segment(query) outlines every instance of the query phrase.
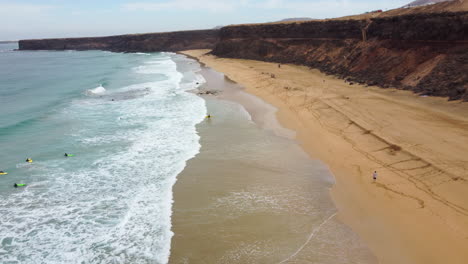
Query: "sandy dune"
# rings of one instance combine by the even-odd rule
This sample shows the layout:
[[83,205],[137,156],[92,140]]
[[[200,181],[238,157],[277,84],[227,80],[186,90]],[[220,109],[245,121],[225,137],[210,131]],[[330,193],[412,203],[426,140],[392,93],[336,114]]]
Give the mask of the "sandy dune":
[[[204,54],[208,50],[198,50],[185,52],[244,86],[247,90],[279,108],[277,115],[283,125],[297,131],[297,138],[308,152],[328,164],[336,177],[337,183],[331,193],[340,211],[340,217],[360,234],[383,263],[393,264],[416,263],[468,263],[468,103],[448,102],[442,98],[423,98],[408,92],[349,84],[343,81],[300,66],[284,65],[255,61],[223,59]],[[375,169],[379,173],[378,179],[375,184],[370,177]]]

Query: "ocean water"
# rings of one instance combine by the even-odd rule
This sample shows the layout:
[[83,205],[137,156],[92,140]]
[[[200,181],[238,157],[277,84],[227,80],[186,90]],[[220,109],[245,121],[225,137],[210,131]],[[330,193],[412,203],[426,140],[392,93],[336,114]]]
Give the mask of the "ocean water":
[[[188,91],[203,83],[196,64],[191,64],[179,55],[169,53],[129,54],[98,51],[33,51],[11,51],[17,47],[13,44],[0,44],[0,170],[7,171],[9,175],[0,175],[0,263],[164,263],[168,261],[172,234],[171,224],[172,187],[187,161],[199,152],[200,146],[195,126],[204,119],[206,112],[205,101]],[[14,183],[26,183],[26,188],[13,188]],[[64,157],[64,153],[74,154],[74,157]],[[24,162],[28,157],[33,159],[33,163]],[[182,70],[176,66],[186,63]]]

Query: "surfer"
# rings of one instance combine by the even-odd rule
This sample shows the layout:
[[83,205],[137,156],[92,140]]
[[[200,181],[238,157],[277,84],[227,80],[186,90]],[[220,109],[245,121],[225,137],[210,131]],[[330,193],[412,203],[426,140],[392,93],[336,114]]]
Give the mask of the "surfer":
[[373,176],[373,180],[376,181],[377,179],[378,174],[376,173],[378,172],[374,171]]
[[7,173],[8,172],[1,171],[0,169],[0,175],[6,175]]
[[212,118],[211,117],[211,115],[209,114],[205,117],[208,119]]
[[24,187],[27,185],[25,184],[20,184],[14,183],[14,187],[16,188],[20,187]]
[[32,159],[28,158],[27,157],[26,162],[32,163]]

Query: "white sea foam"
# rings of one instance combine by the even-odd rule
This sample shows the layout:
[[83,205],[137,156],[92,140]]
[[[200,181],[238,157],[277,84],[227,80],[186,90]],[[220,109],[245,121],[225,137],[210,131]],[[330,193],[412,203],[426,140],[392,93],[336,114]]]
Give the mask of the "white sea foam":
[[73,158],[52,160],[41,162],[43,168],[35,174],[34,179],[42,184],[34,184],[0,201],[0,232],[1,236],[0,262],[25,263],[168,263],[170,249],[171,225],[172,187],[187,161],[198,153],[200,147],[195,125],[203,120],[206,110],[204,100],[185,90],[195,88],[180,84],[183,75],[177,71],[175,63],[169,59],[153,64],[143,65],[151,68],[139,68],[144,74],[163,73],[169,77],[163,81],[137,84],[106,92],[111,95],[150,88],[146,95],[124,100],[111,102],[102,98],[83,98],[74,102],[61,113],[61,117],[76,126],[76,131],[71,136],[77,146],[89,152]]
[[167,70],[173,68],[175,64],[170,60],[165,60],[157,59],[159,60],[154,60],[150,61],[144,65],[138,66],[134,68],[135,72],[139,73],[140,74],[148,74],[165,73],[171,72]]
[[106,89],[101,85],[99,85],[99,86],[93,89],[89,89],[85,91],[85,94],[90,96],[95,95],[101,94],[106,92]]

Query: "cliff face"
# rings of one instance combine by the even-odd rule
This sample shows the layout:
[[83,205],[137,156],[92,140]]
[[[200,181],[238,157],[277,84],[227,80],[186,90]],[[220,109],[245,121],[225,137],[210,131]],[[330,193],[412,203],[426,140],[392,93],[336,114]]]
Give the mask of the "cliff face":
[[218,40],[218,30],[198,30],[194,31],[185,31],[162,33],[139,34],[102,37],[78,38],[49,39],[23,40],[19,41],[19,50],[65,50],[69,49],[76,50],[105,50],[123,52],[146,52],[169,51],[177,51],[191,49],[212,49]]
[[452,99],[461,99],[468,100],[468,11],[457,13],[421,14],[393,17],[375,18],[371,20],[351,20],[315,21],[292,24],[274,24],[231,26],[221,29],[219,42],[213,50],[213,54],[222,57],[252,59],[283,63],[295,63],[317,68],[329,74],[334,74],[352,81],[385,87],[391,86],[410,90],[427,95],[446,96]]
[[366,83],[383,87],[396,87],[427,95],[444,96],[454,99],[462,99],[468,101],[468,12],[447,13],[413,14],[401,16],[386,16],[364,20],[339,20],[311,21],[298,23],[243,25],[225,27],[219,30],[206,30],[127,35],[104,37],[31,40],[20,40],[19,45],[20,50],[63,50],[67,49],[82,50],[94,49],[125,52],[142,52],[175,51],[194,49],[213,49],[212,53],[221,57],[250,59],[274,62],[299,64],[317,68],[326,73],[333,74],[352,82]]

